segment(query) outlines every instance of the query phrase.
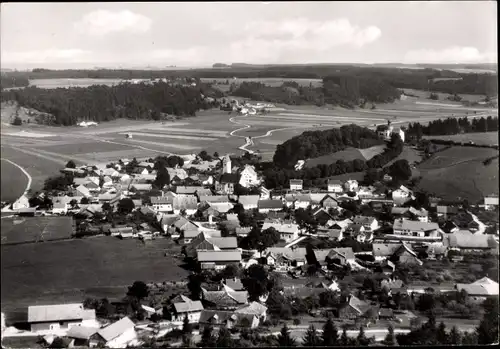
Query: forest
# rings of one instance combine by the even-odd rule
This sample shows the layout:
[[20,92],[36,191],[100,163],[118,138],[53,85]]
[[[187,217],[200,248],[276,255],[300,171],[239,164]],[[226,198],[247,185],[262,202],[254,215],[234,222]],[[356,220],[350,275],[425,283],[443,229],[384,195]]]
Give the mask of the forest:
[[329,154],[343,150],[348,147],[362,148],[367,148],[385,143],[379,137],[377,133],[365,127],[353,124],[327,130],[317,131],[307,131],[298,136],[292,138],[277,146],[273,159],[275,165],[287,168],[292,168],[297,162],[297,160],[303,160]]
[[[345,76],[356,78],[362,81],[361,86],[365,83],[361,80],[375,81],[386,84],[398,89],[402,88],[423,90],[453,94],[476,94],[496,96],[498,91],[497,74],[459,73],[448,70],[395,68],[391,67],[369,66],[332,65],[328,64],[313,64],[311,65],[287,65],[265,66],[237,65],[222,69],[213,68],[205,69],[177,70],[113,70],[109,69],[87,70],[60,70],[34,69],[30,72],[5,72],[4,77],[20,79],[19,77],[31,79],[66,78],[90,78],[139,79],[191,77],[204,78],[281,78],[332,79]],[[433,80],[438,78],[457,78],[457,80]]]
[[41,89],[34,87],[2,92],[2,101],[15,100],[22,106],[34,109],[54,115],[53,124],[67,126],[73,125],[82,120],[101,122],[121,118],[162,120],[166,115],[187,116],[194,116],[197,110],[208,109],[215,106],[216,102],[207,100],[202,96],[221,96],[222,92],[212,89],[210,85],[200,84],[195,87],[187,86],[175,86],[162,82],[150,84],[141,83],[137,84],[124,83],[114,86],[96,85],[85,88],[71,88]]
[[461,118],[453,118],[441,119],[429,122],[428,125],[423,125],[417,122],[408,124],[407,135],[414,137],[418,140],[424,135],[429,135],[433,136],[438,135],[453,135],[461,133],[468,133],[487,132],[498,131],[498,118],[496,117],[489,116],[478,118],[468,119],[467,117]]
[[3,91],[4,88],[21,87],[25,87],[29,85],[29,80],[27,76],[17,76],[19,77],[11,76],[6,76],[2,74],[0,78],[0,87]]

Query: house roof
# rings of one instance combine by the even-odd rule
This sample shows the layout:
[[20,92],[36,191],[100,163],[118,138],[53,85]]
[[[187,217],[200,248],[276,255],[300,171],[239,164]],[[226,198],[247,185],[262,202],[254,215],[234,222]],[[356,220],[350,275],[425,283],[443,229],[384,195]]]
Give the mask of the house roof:
[[226,251],[197,251],[197,260],[200,262],[222,262],[226,261],[228,262],[241,261],[241,251],[237,250],[230,250]]
[[233,290],[236,291],[243,290],[244,288],[244,287],[240,279],[238,278],[234,279],[226,279],[224,282],[225,285],[229,287]]
[[179,194],[194,194],[200,189],[204,187],[199,186],[176,186],[176,193]]
[[133,183],[135,184],[131,184],[131,188],[132,187],[139,191],[148,191],[152,189],[152,184],[145,184]]
[[342,181],[334,179],[329,179],[327,183],[329,185],[335,185],[342,186]]
[[498,206],[499,204],[499,199],[500,198],[491,196],[492,197],[485,197],[484,200],[484,204],[487,205],[494,205]]
[[78,326],[74,326],[69,329],[67,333],[67,337],[71,338],[82,339],[88,340],[92,335],[96,333],[99,329],[94,327]]
[[173,201],[173,205],[174,209],[180,209],[178,210],[187,209],[197,209],[198,199],[194,196],[176,196]]
[[227,195],[217,195],[201,196],[200,194],[199,198],[200,202],[204,201],[210,203],[228,203],[229,201],[229,199]]
[[150,198],[151,202],[151,204],[155,205],[166,204],[173,204],[173,197],[167,196],[159,196],[155,197],[152,197]]
[[332,249],[317,249],[313,250],[316,260],[320,263],[324,262],[329,254],[331,250]]
[[258,195],[240,195],[238,198],[238,202],[242,205],[244,206],[249,205],[253,205],[257,206],[260,196]]
[[177,314],[190,312],[201,311],[204,309],[204,308],[201,301],[193,301],[189,299],[188,300],[188,301],[181,302],[177,302],[173,304],[175,310]]
[[84,311],[83,304],[79,303],[73,304],[44,305],[38,306],[28,306],[28,323],[44,322],[59,321],[72,320],[76,320],[83,319]]
[[283,204],[281,200],[259,200],[258,203],[258,208],[261,209],[279,209],[283,207]]
[[350,296],[350,298],[348,304],[349,305],[353,308],[361,315],[365,314],[371,307],[371,305],[369,303],[362,301],[356,297],[354,296]]
[[180,168],[167,168],[167,172],[168,172],[171,179],[172,179],[177,176],[179,179],[183,180],[188,177],[188,175],[186,171],[184,169]]
[[232,183],[234,184],[239,183],[240,177],[240,175],[239,174],[231,173],[225,173],[220,176],[219,182],[223,184],[226,183]]
[[220,203],[217,202],[213,203],[209,203],[210,207],[218,212],[223,213],[225,213],[232,209],[235,206],[231,203],[227,202],[222,202]]
[[125,317],[120,320],[98,331],[98,333],[102,338],[108,342],[116,338],[128,330],[135,327],[134,323],[127,317]]
[[262,227],[263,231],[271,227],[277,230],[278,232],[283,233],[295,234],[296,233],[300,230],[298,224],[289,224],[281,223],[265,222]]
[[303,184],[303,180],[301,179],[290,179],[290,185],[301,185]]
[[202,323],[211,323],[215,325],[220,325],[225,324],[228,322],[232,322],[236,323],[245,317],[251,324],[255,316],[250,314],[238,313],[230,311],[212,310],[202,310],[199,322]]
[[307,252],[306,248],[296,248],[276,247],[272,247],[265,250],[268,254],[270,253],[276,256],[277,256],[281,255],[290,260],[301,260],[305,261],[306,259]]
[[205,301],[216,304],[222,306],[227,305],[246,304],[248,301],[248,291],[239,291],[229,292],[225,289],[221,291],[208,291],[202,288],[203,298]]
[[463,231],[460,231],[447,235],[447,239],[443,241],[447,240],[449,248],[475,249],[485,249],[498,247],[492,235],[477,234],[473,234],[470,232]]
[[83,185],[79,185],[75,190],[79,192],[85,196],[90,196],[90,192],[88,188]]
[[210,242],[216,246],[222,249],[236,249],[238,246],[236,237],[207,237],[206,240]]
[[366,225],[364,224],[370,225],[377,220],[373,217],[363,216],[355,216],[352,223]]
[[340,255],[344,257],[348,260],[354,260],[355,258],[354,252],[353,252],[352,248],[348,247],[349,248],[337,248],[331,249],[330,253],[328,254],[328,258],[333,259],[336,255]]
[[426,222],[414,221],[403,219],[397,219],[394,221],[393,228],[395,230],[405,230],[421,232],[425,232],[429,231],[438,230],[439,228],[438,224],[436,223],[430,222]]
[[266,313],[268,308],[266,306],[254,301],[236,310],[235,309],[235,313],[240,313],[253,315],[260,316]]

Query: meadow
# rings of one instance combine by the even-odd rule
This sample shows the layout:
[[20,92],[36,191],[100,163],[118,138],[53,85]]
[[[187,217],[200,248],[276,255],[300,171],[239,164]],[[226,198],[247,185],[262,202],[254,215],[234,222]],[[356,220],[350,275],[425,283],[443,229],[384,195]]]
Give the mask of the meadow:
[[145,244],[135,239],[121,240],[111,237],[95,237],[87,239],[1,246],[1,296],[2,310],[22,308],[37,303],[80,302],[87,297],[121,297],[125,295],[127,287],[135,281],[153,282],[174,281],[183,279],[188,275],[187,271],[179,267],[180,261],[170,255],[165,257],[165,251],[174,249],[172,240],[158,239]]
[[460,200],[467,199],[470,203],[475,203],[483,199],[484,196],[492,194],[498,194],[499,190],[498,177],[498,159],[494,160],[489,165],[484,165],[483,161],[488,158],[498,155],[498,151],[486,148],[464,147],[452,147],[437,153],[417,167],[423,179],[418,183],[418,188],[441,197],[446,200]]
[[331,154],[325,155],[307,160],[305,166],[308,167],[314,167],[321,164],[329,165],[339,160],[352,161],[358,159],[365,161],[369,160],[375,156],[383,152],[385,148],[384,144],[379,146],[374,146],[366,149],[350,148]]
[[498,132],[487,132],[483,133],[470,133],[453,135],[441,136],[424,136],[423,139],[429,139],[450,140],[456,142],[467,142],[471,141],[479,145],[498,145]]
[[119,79],[96,79],[78,78],[76,79],[36,79],[30,80],[30,86],[35,86],[39,88],[50,89],[57,88],[80,87],[88,87],[92,85],[102,85],[113,86],[125,80]]
[[1,178],[7,178],[8,180],[2,180],[0,190],[0,200],[3,201],[13,202],[23,194],[27,184],[28,180],[26,176],[22,172],[19,168],[6,161],[1,161]]
[[5,218],[1,220],[1,243],[2,245],[32,242],[39,242],[71,238],[73,230],[73,221],[71,217],[28,217],[24,218],[20,217],[14,218]]

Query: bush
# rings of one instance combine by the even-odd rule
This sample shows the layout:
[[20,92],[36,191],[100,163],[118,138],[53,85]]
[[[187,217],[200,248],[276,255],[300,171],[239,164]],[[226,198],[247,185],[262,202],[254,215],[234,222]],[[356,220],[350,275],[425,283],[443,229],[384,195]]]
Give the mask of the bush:
[[17,126],[23,125],[22,124],[22,119],[18,116],[16,116],[12,122],[11,124]]
[[301,321],[299,318],[295,318],[294,320],[293,318],[293,324],[296,326],[300,325]]

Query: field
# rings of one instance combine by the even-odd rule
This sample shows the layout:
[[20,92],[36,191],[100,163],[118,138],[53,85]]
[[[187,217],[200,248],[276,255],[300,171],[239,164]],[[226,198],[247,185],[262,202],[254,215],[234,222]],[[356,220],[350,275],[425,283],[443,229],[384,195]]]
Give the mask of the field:
[[467,142],[471,141],[479,145],[498,145],[498,138],[499,132],[487,132],[485,133],[470,133],[453,135],[445,136],[424,136],[423,139],[429,139],[450,140],[456,142]]
[[320,164],[324,164],[329,165],[336,162],[337,160],[352,161],[356,159],[360,159],[366,161],[383,152],[385,145],[381,145],[377,146],[374,146],[366,149],[348,148],[342,151],[337,152],[333,154],[326,155],[311,159],[307,160],[305,167],[312,167],[316,166]]
[[[297,82],[301,86],[310,86],[311,83],[313,87],[322,87],[322,79],[304,79],[282,78],[238,78],[234,79],[212,78],[201,78],[201,81],[204,82],[213,83],[213,86],[218,89],[225,93],[229,91],[231,83],[234,83],[238,85],[244,82],[259,82],[272,87],[276,87],[281,86],[285,82]],[[226,81],[230,83],[226,85]]]
[[80,302],[86,297],[111,298],[125,296],[126,290],[134,281],[157,282],[182,280],[189,272],[177,266],[181,263],[172,256],[164,256],[165,249],[172,249],[172,241],[160,239],[144,244],[137,240],[121,240],[110,237],[94,237],[89,239],[1,246],[1,296],[2,310],[13,310],[36,304],[67,302]]
[[24,193],[28,180],[26,176],[17,167],[6,161],[1,161],[1,178],[8,178],[8,181],[1,181],[0,196],[1,201],[13,202]]
[[49,89],[56,88],[79,87],[87,87],[93,85],[103,85],[112,86],[121,82],[125,80],[119,79],[90,79],[80,78],[78,79],[36,79],[30,80],[30,86],[35,86],[40,88]]
[[40,242],[70,238],[73,231],[73,219],[70,217],[32,217],[24,218],[19,217],[15,218],[5,218],[1,220],[1,244],[4,245],[21,243],[26,242]]
[[484,165],[483,161],[488,158],[498,155],[498,151],[486,148],[462,147],[452,147],[437,153],[432,157],[418,166],[419,173],[423,178],[419,184],[419,188],[435,194],[447,200],[455,200],[466,199],[470,202],[475,202],[479,201],[486,195],[498,193],[499,189],[498,180],[498,158],[488,165]]

